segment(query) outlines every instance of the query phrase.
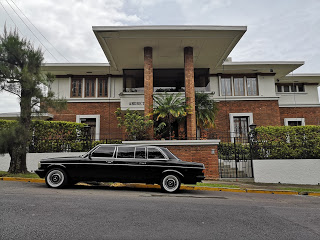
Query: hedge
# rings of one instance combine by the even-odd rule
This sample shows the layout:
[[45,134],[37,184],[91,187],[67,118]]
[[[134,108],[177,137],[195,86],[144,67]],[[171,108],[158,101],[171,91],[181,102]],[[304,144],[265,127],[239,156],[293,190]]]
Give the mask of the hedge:
[[256,141],[253,142],[253,149],[254,157],[260,159],[315,159],[320,158],[320,126],[269,126],[267,127],[260,127],[256,128],[255,132],[256,136]]
[[262,159],[320,159],[320,126],[297,126],[293,127],[289,126],[269,126],[265,127],[258,127],[250,134],[254,134],[253,140],[249,143],[242,144],[240,143],[220,143],[218,150],[220,159],[235,159],[236,157],[239,159]]
[[[99,144],[121,143],[121,140],[114,140],[92,141],[86,138],[84,127],[87,125],[80,123],[69,122],[63,121],[45,121],[33,120],[31,127],[32,136],[29,142],[29,152],[62,152],[64,151],[81,152],[87,151],[93,147]],[[0,131],[3,129],[9,128],[17,124],[17,121],[11,120],[0,120]]]

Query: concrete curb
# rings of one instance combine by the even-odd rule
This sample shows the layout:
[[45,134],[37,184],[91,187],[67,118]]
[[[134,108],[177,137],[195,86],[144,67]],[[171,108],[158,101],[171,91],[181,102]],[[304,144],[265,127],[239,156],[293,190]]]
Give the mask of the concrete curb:
[[[286,190],[279,190],[257,189],[245,189],[235,188],[213,187],[209,187],[191,186],[183,185],[179,188],[182,190],[206,191],[221,191],[228,192],[251,193],[270,194],[293,195],[298,195],[319,196],[320,198],[320,192],[302,192]],[[152,189],[160,189],[160,185],[144,184],[132,183],[128,184],[118,183],[114,183],[109,186],[112,187],[116,187],[114,188],[121,187],[135,188]],[[8,177],[0,177],[0,181],[17,181],[24,182],[41,183],[45,183],[45,179],[35,178],[30,178]]]

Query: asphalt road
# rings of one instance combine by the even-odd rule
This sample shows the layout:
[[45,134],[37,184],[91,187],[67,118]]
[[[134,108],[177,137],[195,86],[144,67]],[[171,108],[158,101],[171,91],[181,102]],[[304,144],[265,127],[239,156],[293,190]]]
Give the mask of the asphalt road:
[[90,187],[76,186],[70,189],[57,190],[47,188],[45,184],[18,182],[8,182],[0,181],[0,239],[70,239],[193,239],[315,239],[320,239],[320,197],[237,193],[221,192],[184,191],[177,194],[164,194],[156,190],[129,189],[100,187]]

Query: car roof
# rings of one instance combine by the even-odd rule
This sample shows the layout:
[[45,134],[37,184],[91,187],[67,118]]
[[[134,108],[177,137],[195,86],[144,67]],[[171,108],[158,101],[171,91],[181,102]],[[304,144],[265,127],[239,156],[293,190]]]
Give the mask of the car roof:
[[118,144],[99,144],[99,146],[116,146],[131,147],[157,147],[159,146],[149,145],[145,145],[147,144],[141,145],[132,145],[134,144],[130,145]]

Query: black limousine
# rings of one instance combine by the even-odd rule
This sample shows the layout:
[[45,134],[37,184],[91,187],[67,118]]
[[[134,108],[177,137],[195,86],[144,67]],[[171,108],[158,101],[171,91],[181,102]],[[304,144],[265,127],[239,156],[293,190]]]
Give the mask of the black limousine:
[[82,156],[52,158],[41,160],[38,165],[38,169],[35,171],[41,178],[45,178],[47,186],[53,188],[62,188],[69,184],[74,184],[81,181],[115,182],[128,183],[137,183],[160,184],[162,190],[171,193],[178,191],[180,187],[181,183],[193,184],[200,182],[204,179],[204,165],[200,163],[182,161],[169,151],[167,148],[154,146],[118,145],[102,144],[97,146]]

